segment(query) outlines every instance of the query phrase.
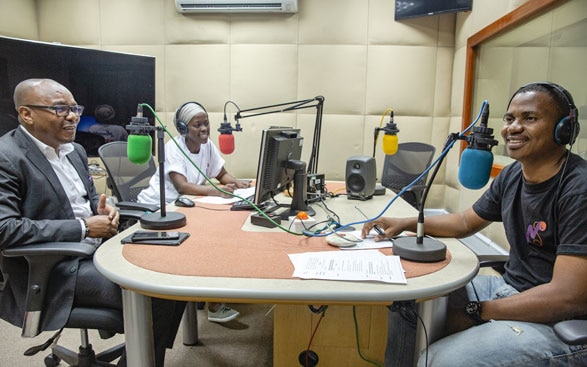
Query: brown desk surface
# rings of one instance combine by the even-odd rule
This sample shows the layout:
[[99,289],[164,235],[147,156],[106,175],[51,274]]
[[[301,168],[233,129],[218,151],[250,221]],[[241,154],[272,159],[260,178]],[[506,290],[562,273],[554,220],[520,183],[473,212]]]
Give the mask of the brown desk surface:
[[[229,205],[199,204],[195,207],[177,209],[186,215],[187,225],[176,230],[192,233],[180,246],[161,246],[126,244],[122,252],[126,260],[140,267],[158,272],[191,276],[291,279],[294,269],[287,254],[316,251],[341,251],[328,245],[323,237],[314,237],[296,236],[282,232],[260,232],[242,231],[242,226],[248,219],[250,212],[229,210]],[[436,263],[419,263],[402,260],[402,264],[408,278],[429,274],[446,266],[450,261],[451,257],[449,251],[444,261]],[[391,248],[379,250],[387,255],[393,254]]]

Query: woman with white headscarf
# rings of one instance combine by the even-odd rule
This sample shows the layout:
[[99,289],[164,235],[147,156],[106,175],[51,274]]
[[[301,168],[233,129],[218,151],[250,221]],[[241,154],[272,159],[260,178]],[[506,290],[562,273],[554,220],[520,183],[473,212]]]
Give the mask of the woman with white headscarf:
[[[167,204],[176,199],[181,195],[205,195],[228,196],[210,185],[205,185],[206,181],[204,174],[208,177],[217,179],[220,183],[219,187],[228,192],[232,192],[238,188],[245,188],[249,186],[248,182],[239,181],[229,174],[224,167],[225,162],[217,148],[209,138],[210,128],[207,113],[203,107],[195,102],[187,102],[177,109],[174,121],[180,135],[175,138],[179,147],[172,141],[167,142],[165,146],[165,195]],[[158,170],[150,180],[150,186],[139,194],[138,199],[140,203],[158,204],[160,200],[159,189],[159,175]],[[192,162],[198,166],[202,173],[193,166]],[[190,160],[185,157],[184,152],[189,156]]]
[[[228,192],[232,192],[236,189],[249,187],[249,183],[238,181],[225,170],[224,165],[225,161],[221,156],[217,148],[209,138],[210,127],[207,113],[201,105],[195,102],[186,102],[176,110],[174,121],[180,135],[174,138],[178,145],[171,141],[167,142],[165,146],[165,187],[167,204],[182,195],[225,195],[211,185],[205,185],[206,179],[202,173],[211,178],[217,179],[220,183],[219,187]],[[215,322],[227,322],[236,318],[240,313],[221,303],[208,303],[208,320]],[[140,192],[138,199],[140,203],[158,204],[160,200],[159,187],[159,173],[158,168],[150,181],[149,187]],[[194,167],[192,161],[200,168],[201,172]],[[187,159],[185,153],[190,157],[191,161]]]

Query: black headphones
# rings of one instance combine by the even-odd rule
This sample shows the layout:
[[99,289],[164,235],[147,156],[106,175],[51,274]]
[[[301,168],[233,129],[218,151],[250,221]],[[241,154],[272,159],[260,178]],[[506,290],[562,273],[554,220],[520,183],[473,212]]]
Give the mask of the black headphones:
[[578,111],[571,95],[566,89],[559,85],[551,82],[533,82],[520,87],[513,95],[508,104],[508,108],[515,96],[521,91],[531,86],[540,86],[550,91],[559,95],[569,105],[569,115],[561,119],[556,125],[554,131],[554,139],[557,144],[561,145],[574,144],[577,137],[579,135],[580,127],[578,120]]
[[176,128],[180,135],[186,135],[188,131],[188,126],[189,121],[185,122],[181,120],[179,116],[184,107],[189,104],[195,104],[202,108],[206,114],[207,116],[208,114],[205,108],[199,103],[194,101],[190,101],[181,105],[176,111],[175,118],[174,116],[174,121]]

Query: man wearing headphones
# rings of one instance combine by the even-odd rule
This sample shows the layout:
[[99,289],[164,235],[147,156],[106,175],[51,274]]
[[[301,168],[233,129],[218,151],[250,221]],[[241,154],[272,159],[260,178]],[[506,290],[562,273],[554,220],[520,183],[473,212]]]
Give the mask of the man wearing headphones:
[[[177,109],[174,120],[177,129],[180,135],[175,137],[175,141],[170,141],[165,144],[165,181],[166,201],[170,202],[176,199],[181,195],[205,195],[228,196],[211,185],[205,185],[206,177],[213,178],[219,181],[218,187],[227,192],[232,192],[236,189],[249,187],[249,183],[239,181],[229,174],[224,166],[225,162],[217,148],[209,138],[210,129],[208,115],[203,106],[196,102],[188,102],[183,104]],[[223,304],[217,303],[208,303],[208,320],[215,322],[227,322],[237,317],[240,313]],[[150,180],[149,187],[141,191],[137,197],[138,202],[156,204],[160,203],[159,182],[159,174],[158,169]]]
[[[587,162],[566,147],[572,145],[579,132],[578,113],[570,93],[557,84],[545,82],[527,84],[516,91],[509,103],[501,132],[509,156],[517,161],[504,168],[477,202],[470,208],[460,213],[428,217],[426,221],[426,234],[439,237],[465,237],[480,231],[492,222],[503,222],[511,252],[503,276],[478,275],[465,287],[450,294],[447,316],[447,336],[433,344],[421,354],[418,366],[551,366],[555,364],[567,366],[587,366],[587,348],[567,345],[554,334],[552,324],[562,320],[587,317],[587,197]],[[388,322],[390,332],[385,359],[385,366],[413,366],[415,329],[418,318],[414,302],[392,304]],[[364,225],[363,236],[376,224],[386,231],[375,240],[382,240],[406,231],[416,231],[417,218],[380,218]]]

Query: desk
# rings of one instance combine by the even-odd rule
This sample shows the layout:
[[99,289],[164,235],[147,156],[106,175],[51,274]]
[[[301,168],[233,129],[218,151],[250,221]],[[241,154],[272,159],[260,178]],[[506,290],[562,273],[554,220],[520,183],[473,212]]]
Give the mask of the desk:
[[[393,301],[410,300],[426,300],[442,296],[464,285],[474,277],[479,269],[476,255],[455,239],[443,239],[451,255],[451,261],[443,268],[431,274],[409,278],[407,286],[381,283],[315,280],[195,276],[179,275],[148,270],[129,262],[124,256],[120,240],[134,230],[139,229],[137,224],[102,244],[95,254],[94,261],[99,271],[109,279],[122,287],[125,324],[125,335],[128,367],[153,366],[152,340],[150,302],[150,296],[162,298],[191,301],[223,301],[237,303],[254,303],[308,305],[390,305]],[[358,205],[367,215],[374,216],[382,210],[394,194],[390,192],[367,201],[348,200],[345,196],[327,200],[328,207],[339,215],[342,223],[362,220],[362,216],[353,206]],[[415,210],[402,200],[397,200],[385,214],[391,216],[406,216],[415,214]],[[431,312],[432,305],[428,302],[421,302],[423,312]],[[324,211],[316,205],[317,216],[324,215]],[[276,231],[260,227],[254,227],[258,231]],[[226,239],[234,242],[234,236],[227,235]],[[224,230],[242,231],[240,228],[228,228]],[[251,228],[243,228],[242,235]],[[193,234],[201,237],[206,233]]]

